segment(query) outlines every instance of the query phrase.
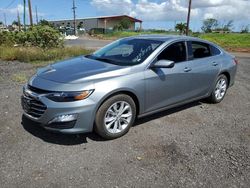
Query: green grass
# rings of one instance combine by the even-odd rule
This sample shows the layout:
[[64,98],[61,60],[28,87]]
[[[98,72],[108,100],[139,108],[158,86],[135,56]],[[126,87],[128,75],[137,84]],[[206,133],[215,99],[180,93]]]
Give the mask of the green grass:
[[42,62],[54,61],[76,56],[88,54],[92,52],[93,51],[89,50],[79,47],[74,47],[56,48],[44,50],[40,48],[34,47],[14,47],[0,46],[0,59],[3,60],[8,61],[12,61],[16,60],[22,62],[27,62],[37,64],[42,64]]
[[[235,33],[228,33],[224,34],[216,33],[212,33],[208,34],[195,34],[194,36],[213,42],[225,48],[233,51],[242,50],[250,51],[250,33],[245,34]],[[99,37],[105,39],[115,39],[119,38],[132,36],[144,34],[179,34],[175,32],[157,32],[153,31],[141,32],[134,32],[124,31],[120,31],[118,32],[108,33],[104,35],[100,35]]]
[[100,38],[107,39],[116,39],[126,37],[134,36],[138,35],[153,34],[176,34],[176,32],[158,31],[145,31],[141,32],[127,31],[116,31],[118,32],[113,32],[102,35],[99,35]]
[[199,36],[201,38],[215,43],[225,48],[232,48],[232,50],[235,48],[250,48],[250,33],[248,34],[232,33],[224,34],[216,33],[212,33],[210,34],[203,34]]

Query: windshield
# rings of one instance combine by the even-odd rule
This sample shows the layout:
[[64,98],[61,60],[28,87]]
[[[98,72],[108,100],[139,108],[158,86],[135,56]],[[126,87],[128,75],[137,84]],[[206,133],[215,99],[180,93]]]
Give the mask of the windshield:
[[147,39],[141,39],[125,38],[127,39],[122,39],[114,42],[95,52],[91,55],[85,56],[88,58],[104,61],[110,63],[119,65],[123,66],[128,65],[135,65],[143,62],[159,45],[163,43],[162,41]]

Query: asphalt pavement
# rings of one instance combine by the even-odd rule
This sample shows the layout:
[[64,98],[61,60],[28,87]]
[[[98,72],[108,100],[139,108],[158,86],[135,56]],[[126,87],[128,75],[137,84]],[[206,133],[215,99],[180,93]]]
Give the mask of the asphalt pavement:
[[83,47],[89,49],[98,49],[112,42],[112,40],[101,40],[91,37],[87,35],[86,36],[82,36],[77,39],[73,40],[65,40],[65,45],[68,46],[78,46]]

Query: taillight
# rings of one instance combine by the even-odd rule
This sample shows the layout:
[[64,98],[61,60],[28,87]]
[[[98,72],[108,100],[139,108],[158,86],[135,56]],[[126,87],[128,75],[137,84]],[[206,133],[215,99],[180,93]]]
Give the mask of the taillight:
[[240,63],[239,62],[235,57],[233,60],[236,65]]

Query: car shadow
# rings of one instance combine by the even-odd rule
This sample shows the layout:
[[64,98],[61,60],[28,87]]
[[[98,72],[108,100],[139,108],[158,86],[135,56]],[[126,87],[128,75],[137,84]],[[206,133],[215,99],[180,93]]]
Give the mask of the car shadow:
[[40,124],[29,119],[23,115],[22,117],[22,121],[21,123],[24,129],[28,132],[34,136],[39,138],[46,142],[55,144],[60,145],[76,145],[83,144],[88,142],[87,139],[88,138],[95,141],[106,141],[99,136],[93,133],[77,134],[65,134],[48,131],[41,126],[40,125]]
[[[40,126],[40,124],[31,120],[27,118],[23,115],[21,124],[25,130],[34,136],[39,138],[46,142],[59,145],[64,145],[68,146],[73,145],[78,145],[86,143],[88,143],[87,138],[94,141],[103,141],[101,142],[108,141],[95,134],[95,133],[73,134],[65,134],[52,132],[47,130]],[[136,120],[134,126],[138,126],[158,118],[172,114],[192,107],[197,106],[202,104],[202,102],[201,101],[197,101],[185,105],[156,113]]]
[[155,113],[151,115],[150,115],[140,118],[137,119],[134,125],[135,126],[141,125],[148,122],[153,120],[156,119],[166,116],[167,116],[174,113],[185,110],[186,109],[196,106],[202,105],[202,103],[207,103],[204,101],[194,101],[196,102],[192,102],[181,106],[176,107],[166,110]]

